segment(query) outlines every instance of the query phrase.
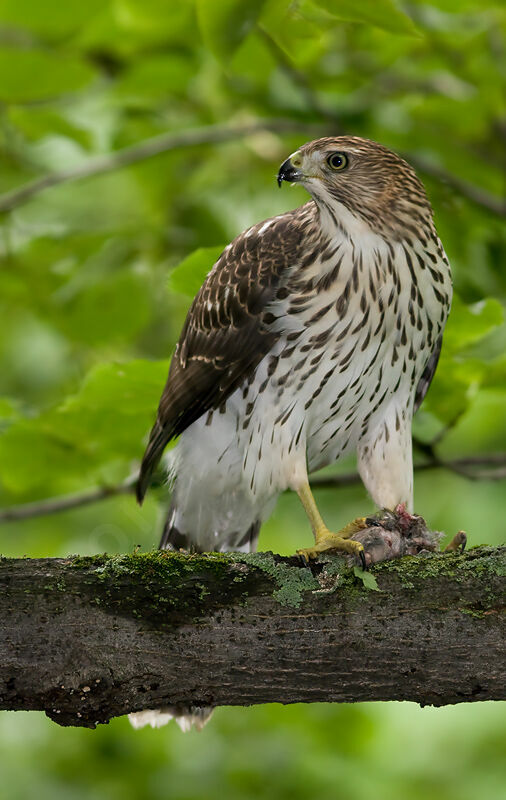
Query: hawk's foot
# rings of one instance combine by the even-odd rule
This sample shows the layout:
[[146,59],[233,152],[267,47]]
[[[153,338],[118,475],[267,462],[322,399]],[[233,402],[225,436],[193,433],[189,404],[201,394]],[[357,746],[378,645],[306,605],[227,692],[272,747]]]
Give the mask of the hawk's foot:
[[298,550],[297,554],[307,563],[312,559],[317,558],[320,553],[337,550],[356,556],[360,559],[363,568],[366,569],[366,563],[363,544],[351,538],[354,534],[363,529],[367,528],[367,522],[365,518],[358,518],[354,520],[337,533],[330,532],[323,521],[317,507],[308,482],[298,489],[298,495],[303,505],[311,525],[315,539],[315,543],[313,547]]
[[353,520],[345,525],[342,529],[338,531],[337,535],[344,539],[350,538],[355,534],[369,527],[368,521],[366,517],[358,517]]
[[355,520],[338,533],[332,533],[325,527],[318,529],[315,533],[315,544],[311,547],[301,549],[297,550],[297,554],[307,563],[312,559],[317,558],[319,554],[331,551],[339,551],[356,556],[360,561],[363,569],[366,569],[366,564],[364,552],[364,547],[361,543],[350,538],[354,532],[366,527],[364,519],[360,519],[362,523],[360,528],[356,527],[359,520]]

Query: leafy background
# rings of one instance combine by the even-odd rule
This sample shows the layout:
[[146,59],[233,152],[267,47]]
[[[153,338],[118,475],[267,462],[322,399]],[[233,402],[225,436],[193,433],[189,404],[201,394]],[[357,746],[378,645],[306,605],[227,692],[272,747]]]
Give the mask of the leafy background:
[[[277,190],[274,179],[278,164],[304,140],[344,131],[376,139],[401,152],[420,170],[435,209],[437,225],[453,267],[456,297],[437,378],[416,421],[417,461],[471,458],[477,463],[454,467],[418,472],[415,504],[433,526],[451,535],[464,526],[472,544],[502,541],[504,487],[494,479],[504,475],[506,379],[502,219],[499,214],[502,176],[504,9],[488,0],[433,0],[398,3],[393,0],[185,0],[0,0],[0,250],[0,490],[3,509],[100,486],[114,489],[107,501],[1,525],[0,549],[5,555],[58,556],[154,548],[167,499],[164,488],[154,489],[141,510],[128,493],[113,493],[136,468],[165,377],[169,359],[191,298],[222,246],[248,225],[306,201],[301,188]],[[60,729],[40,714],[0,714],[0,773],[9,798],[113,799],[204,798],[427,798],[448,800],[503,797],[506,731],[503,703],[435,709],[393,703],[220,709],[203,733],[182,735],[176,727],[134,732],[122,718],[96,731]],[[260,547],[288,554],[308,541],[309,532],[295,498],[285,495],[261,535]],[[327,520],[338,527],[371,507],[363,489],[358,486],[317,492]],[[352,461],[332,472],[354,470]]]

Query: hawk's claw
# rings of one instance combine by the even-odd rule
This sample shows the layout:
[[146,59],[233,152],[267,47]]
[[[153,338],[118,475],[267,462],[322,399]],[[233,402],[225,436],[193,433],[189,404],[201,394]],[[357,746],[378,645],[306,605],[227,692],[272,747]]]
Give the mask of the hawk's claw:
[[325,553],[330,551],[347,553],[359,557],[365,570],[366,568],[363,544],[348,537],[344,537],[339,534],[332,533],[325,528],[318,530],[315,536],[315,544],[311,547],[297,550],[297,555],[307,563],[312,559],[317,559],[320,553]]
[[367,571],[367,565],[364,551],[363,549],[359,551],[359,555],[363,571]]

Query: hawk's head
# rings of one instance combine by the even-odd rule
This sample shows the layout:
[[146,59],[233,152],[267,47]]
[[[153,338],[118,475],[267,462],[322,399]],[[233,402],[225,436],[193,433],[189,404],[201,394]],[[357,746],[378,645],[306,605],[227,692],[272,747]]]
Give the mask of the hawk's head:
[[319,139],[305,144],[295,152],[281,165],[278,175],[278,185],[285,181],[302,184],[314,198],[318,205],[331,211],[337,206],[336,211],[339,217],[343,217],[343,207],[355,217],[365,221],[374,229],[394,228],[403,227],[403,223],[418,218],[427,223],[431,218],[431,209],[423,187],[411,166],[389,149],[375,142],[358,137],[342,136]]

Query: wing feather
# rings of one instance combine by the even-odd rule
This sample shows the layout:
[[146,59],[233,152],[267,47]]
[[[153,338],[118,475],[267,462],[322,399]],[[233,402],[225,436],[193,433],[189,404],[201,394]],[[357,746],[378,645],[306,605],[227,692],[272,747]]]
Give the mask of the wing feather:
[[415,395],[414,408],[414,413],[419,409],[427,393],[435,373],[438,363],[441,351],[442,343],[442,336],[440,336],[436,343],[432,352],[427,362],[418,384]]
[[194,300],[187,316],[169,371],[168,379],[160,401],[157,418],[144,455],[137,485],[137,500],[142,502],[152,474],[168,442],[209,410],[219,407],[248,376],[270,349],[278,336],[263,319],[266,307],[274,300],[277,289],[298,262],[304,230],[295,223],[299,208],[292,212],[273,219],[267,227],[262,222],[239,236],[227,247],[214,266]]

